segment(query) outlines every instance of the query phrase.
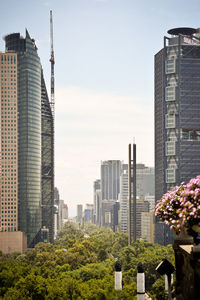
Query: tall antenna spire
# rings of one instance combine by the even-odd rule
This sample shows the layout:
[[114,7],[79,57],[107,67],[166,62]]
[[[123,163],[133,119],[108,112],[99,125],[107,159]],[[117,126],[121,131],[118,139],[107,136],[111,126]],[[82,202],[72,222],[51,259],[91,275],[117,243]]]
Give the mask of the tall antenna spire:
[[52,112],[53,118],[54,120],[55,114],[55,107],[54,90],[54,66],[55,62],[54,57],[53,40],[53,26],[52,9],[50,12],[50,37],[51,53],[50,61],[51,63],[51,99],[50,104]]

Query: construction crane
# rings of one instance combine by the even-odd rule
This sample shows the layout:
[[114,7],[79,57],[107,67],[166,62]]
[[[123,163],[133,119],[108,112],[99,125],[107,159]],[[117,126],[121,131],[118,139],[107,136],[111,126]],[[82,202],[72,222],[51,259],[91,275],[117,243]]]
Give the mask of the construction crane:
[[54,67],[55,61],[54,57],[53,40],[53,26],[52,9],[50,12],[50,37],[51,53],[50,61],[51,63],[51,99],[50,104],[52,112],[53,119],[54,119],[55,109],[54,105],[55,107],[54,90]]

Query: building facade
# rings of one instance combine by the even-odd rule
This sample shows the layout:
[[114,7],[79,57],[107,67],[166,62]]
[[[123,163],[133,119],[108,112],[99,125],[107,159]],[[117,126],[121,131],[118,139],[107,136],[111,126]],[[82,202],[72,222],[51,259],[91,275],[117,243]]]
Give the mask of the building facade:
[[[120,192],[119,196],[120,206],[120,231],[127,233],[128,231],[128,170],[126,169],[124,169],[120,177]],[[128,169],[128,165],[126,165],[127,167]]]
[[[155,56],[155,201],[159,200],[162,196],[166,192],[182,182],[186,182],[200,173],[200,108],[199,104],[200,100],[200,49],[199,30],[188,28],[177,28],[168,31],[171,37],[164,37],[164,47]],[[155,242],[165,245],[172,242],[173,237],[168,227],[158,221],[157,220],[155,232]]]
[[77,220],[75,220],[79,223],[83,222],[82,221],[83,213],[83,205],[82,204],[78,204],[77,207]]
[[106,161],[102,161],[101,164],[101,186],[102,200],[118,200],[118,196],[120,189],[120,183],[121,165],[121,161],[119,160],[110,160]]
[[0,102],[1,106],[0,113],[1,130],[0,139],[0,170],[1,174],[0,179],[0,190],[1,188],[0,203],[1,212],[0,219],[0,232],[14,232],[18,231],[18,160],[18,140],[17,136],[18,132],[18,109],[17,86],[17,81],[18,79],[17,74],[18,70],[17,65],[17,53],[0,53],[0,74],[1,78],[0,95]]
[[101,194],[101,181],[102,180],[98,179],[94,182],[93,188],[94,204],[94,223],[98,225],[100,224],[100,210]]
[[136,182],[137,196],[140,200],[144,200],[147,195],[149,195],[153,196],[155,193],[155,179],[154,168],[145,166],[145,164],[139,163],[137,164],[136,165]]
[[[24,38],[18,33],[10,34],[5,37],[5,43],[6,49],[5,53],[1,53],[1,69],[2,73],[1,80],[1,117],[5,118],[5,124],[1,123],[1,155],[4,154],[4,162],[1,158],[2,171],[3,171],[1,178],[2,183],[1,188],[5,192],[6,198],[1,192],[1,213],[3,209],[4,202],[10,210],[4,210],[8,218],[4,218],[4,224],[1,223],[0,231],[9,231],[5,226],[11,226],[10,231],[20,231],[26,233],[27,239],[28,247],[33,247],[37,242],[42,240],[42,229],[45,228],[45,236],[47,231],[53,239],[53,192],[51,195],[51,212],[46,213],[44,218],[43,210],[44,206],[46,211],[46,202],[47,198],[43,197],[49,187],[42,189],[43,184],[42,177],[42,167],[44,159],[42,157],[42,118],[45,119],[42,113],[41,107],[44,100],[44,93],[42,94],[42,84],[44,87],[44,82],[40,60],[35,43],[26,30],[26,37]],[[7,125],[7,138],[2,130]],[[52,192],[53,184],[54,184],[52,179],[50,188]],[[53,168],[53,161],[51,157],[51,167]],[[46,94],[46,102],[48,102],[47,92]],[[52,144],[47,145],[51,148]],[[5,158],[9,159],[6,163]]]
[[93,223],[94,217],[94,205],[92,204],[86,204],[84,211],[84,223]]
[[154,230],[155,226],[154,221],[154,212],[142,212],[141,215],[141,238],[148,241],[152,243],[154,243]]
[[64,204],[64,200],[60,200],[59,203],[58,213],[59,223],[59,229],[61,229],[63,227],[64,223],[68,221],[68,206],[65,202]]

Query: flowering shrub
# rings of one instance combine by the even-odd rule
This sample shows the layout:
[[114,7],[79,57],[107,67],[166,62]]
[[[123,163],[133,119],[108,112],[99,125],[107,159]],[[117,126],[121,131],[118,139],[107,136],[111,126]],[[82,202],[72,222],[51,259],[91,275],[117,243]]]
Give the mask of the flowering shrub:
[[166,224],[170,226],[170,229],[176,232],[180,232],[181,228],[190,228],[194,225],[200,226],[200,175],[195,178],[193,178],[186,184],[182,183],[180,186],[176,186],[173,190],[169,191],[165,194],[163,196],[157,203],[155,207],[155,215],[162,220]]

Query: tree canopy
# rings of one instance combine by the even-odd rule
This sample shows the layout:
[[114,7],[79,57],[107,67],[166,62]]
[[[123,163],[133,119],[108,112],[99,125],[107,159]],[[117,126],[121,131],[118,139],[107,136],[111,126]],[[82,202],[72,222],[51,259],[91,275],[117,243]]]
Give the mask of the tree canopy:
[[[99,228],[93,225],[88,225],[82,230],[78,229],[74,223],[66,223],[63,228],[59,233],[57,239],[53,245],[46,243],[40,243],[36,245],[35,249],[30,250],[23,254],[19,253],[7,254],[0,253],[0,299],[11,299],[15,300],[32,299],[85,299],[89,300],[102,299],[134,299],[136,296],[136,286],[137,266],[139,262],[142,262],[145,272],[146,280],[146,289],[152,299],[167,299],[164,290],[164,278],[159,275],[155,270],[156,266],[160,263],[163,258],[167,258],[174,265],[174,254],[171,246],[162,246],[144,241],[136,241],[132,246],[128,246],[128,238],[127,234],[118,232],[114,233],[108,228]],[[119,260],[122,266],[123,278],[123,287],[122,291],[115,291],[114,286],[114,267],[116,260]]]

